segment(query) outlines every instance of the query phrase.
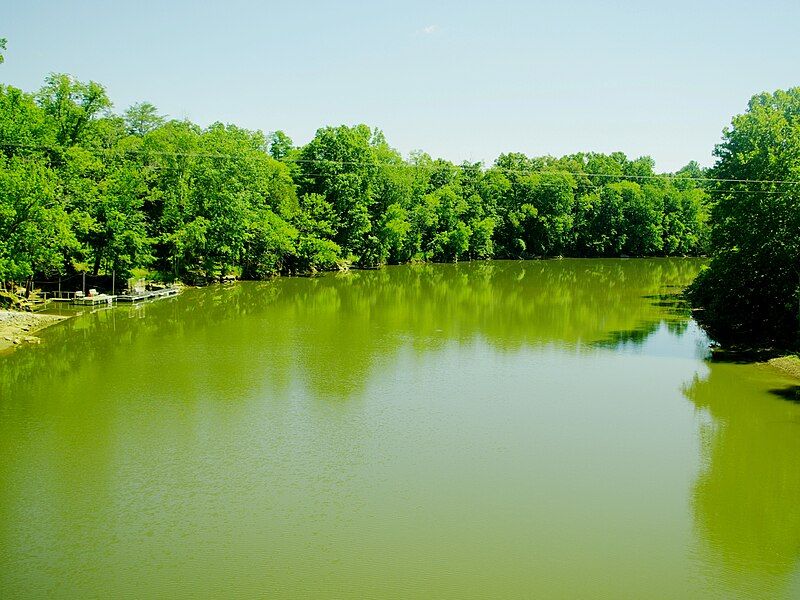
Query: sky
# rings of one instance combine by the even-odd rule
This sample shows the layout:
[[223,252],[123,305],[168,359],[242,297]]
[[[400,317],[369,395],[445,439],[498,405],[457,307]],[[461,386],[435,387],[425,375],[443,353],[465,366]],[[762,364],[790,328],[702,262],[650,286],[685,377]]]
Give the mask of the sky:
[[137,101],[151,101],[165,115],[206,125],[220,121],[267,132],[281,129],[298,144],[306,143],[321,126],[364,123],[382,129],[390,144],[406,155],[414,149],[451,160],[492,163],[503,151],[556,156],[579,151],[624,152],[631,157],[652,156],[659,171],[674,171],[693,159],[710,166],[714,147],[733,115],[743,112],[752,94],[800,85],[800,1],[649,1],[445,2],[406,0],[399,2],[285,2],[174,0],[79,1],[0,0],[0,36],[9,39],[5,63],[0,66],[0,82],[34,92],[51,71],[103,83],[118,113]]

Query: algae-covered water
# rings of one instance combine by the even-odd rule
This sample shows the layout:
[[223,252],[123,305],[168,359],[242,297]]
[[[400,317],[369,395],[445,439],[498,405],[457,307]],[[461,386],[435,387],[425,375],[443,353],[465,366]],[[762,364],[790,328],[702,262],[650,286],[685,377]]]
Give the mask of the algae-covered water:
[[708,340],[674,296],[701,268],[698,260],[571,260],[415,266],[186,290],[179,298],[83,314],[42,332],[44,342],[0,358],[0,598],[709,598],[800,598],[800,407],[797,384],[764,366],[709,361]]

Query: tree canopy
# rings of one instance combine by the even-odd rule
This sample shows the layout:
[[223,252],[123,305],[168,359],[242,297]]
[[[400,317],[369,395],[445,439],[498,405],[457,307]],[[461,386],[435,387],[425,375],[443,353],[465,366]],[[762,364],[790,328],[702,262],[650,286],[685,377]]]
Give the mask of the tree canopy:
[[248,278],[311,272],[348,266],[373,267],[389,263],[562,256],[651,256],[699,254],[705,250],[707,197],[696,162],[676,174],[657,175],[650,157],[630,159],[623,154],[582,153],[558,158],[503,154],[492,165],[456,164],[417,151],[405,159],[390,145],[381,131],[363,124],[320,128],[309,143],[298,146],[281,130],[268,135],[219,122],[203,128],[186,120],[167,119],[152,103],[140,102],[115,115],[103,85],[53,73],[35,94],[0,85],[0,235],[4,241],[0,255],[0,281],[68,274],[79,272],[128,274],[142,268],[161,278],[203,281],[231,274]]
[[800,337],[800,187],[796,182],[800,181],[800,87],[788,90],[756,95],[750,100],[746,112],[733,118],[731,126],[723,131],[723,141],[715,149],[717,161],[710,174],[715,178],[713,194],[716,200],[711,211],[711,233],[712,261],[690,288],[689,294],[695,306],[703,309],[700,318],[718,339],[739,342],[757,342],[796,343]]

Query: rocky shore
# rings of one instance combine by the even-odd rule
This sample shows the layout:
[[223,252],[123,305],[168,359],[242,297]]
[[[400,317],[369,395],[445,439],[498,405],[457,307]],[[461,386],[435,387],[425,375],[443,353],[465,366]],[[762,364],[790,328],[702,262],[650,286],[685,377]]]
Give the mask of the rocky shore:
[[8,350],[16,345],[27,343],[39,343],[40,339],[32,334],[44,328],[67,318],[63,316],[15,311],[0,310],[0,353]]

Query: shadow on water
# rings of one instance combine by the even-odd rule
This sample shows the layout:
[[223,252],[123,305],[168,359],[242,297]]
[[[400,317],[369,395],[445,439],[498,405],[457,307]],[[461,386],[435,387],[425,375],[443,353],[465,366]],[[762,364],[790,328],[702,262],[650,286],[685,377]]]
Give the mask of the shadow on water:
[[744,367],[736,361],[708,361],[708,376],[695,378],[684,390],[686,397],[710,418],[701,428],[702,469],[693,486],[692,505],[696,531],[708,563],[729,586],[746,596],[778,597],[786,594],[785,587],[795,573],[800,555],[800,469],[797,464],[800,453],[800,386],[775,387],[776,375],[768,369],[755,365]]
[[[609,331],[605,338],[595,342],[594,346],[608,349],[637,348],[642,346],[663,327],[670,333],[679,336],[685,333],[691,318],[691,309],[681,293],[670,293],[648,294],[641,296],[648,304],[658,310],[661,318],[657,320],[642,321],[632,329]],[[681,286],[665,285],[662,289],[667,289]]]
[[[682,391],[695,407],[711,417],[700,426],[702,469],[692,486],[692,506],[697,540],[705,562],[714,572],[713,578],[735,593],[748,597],[791,597],[797,592],[796,571],[800,555],[800,469],[796,463],[800,452],[800,384],[775,385],[783,378],[761,363],[786,354],[779,349],[721,348],[715,346],[703,354],[708,375],[698,376]],[[662,327],[679,337],[690,324],[691,310],[681,293],[657,293],[642,296],[653,306],[665,310],[661,322],[642,321],[635,328],[610,332],[596,346],[613,349],[638,348],[648,343]]]
[[637,347],[643,345],[658,329],[661,324],[660,322],[654,322],[652,323],[643,323],[638,327],[628,330],[609,332],[606,338],[594,343],[596,347],[612,349],[618,349],[623,347],[632,346]]
[[193,379],[214,382],[224,398],[244,394],[255,376],[280,390],[299,378],[320,397],[346,399],[362,393],[366,381],[406,345],[419,355],[452,343],[471,343],[480,339],[503,353],[526,347],[555,346],[590,351],[597,345],[640,344],[664,322],[672,329],[688,322],[686,315],[665,315],[664,307],[651,300],[663,301],[665,289],[684,287],[699,270],[701,260],[657,259],[630,261],[573,259],[545,261],[500,261],[394,267],[311,278],[290,278],[189,290],[176,299],[138,307],[123,307],[80,317],[44,332],[44,345],[15,353],[0,363],[0,391],[11,394],[25,381],[44,394],[88,362],[123,363],[147,379],[157,373],[162,385],[175,387],[176,393],[191,392]]
[[715,347],[712,352],[710,360],[719,363],[727,363],[745,365],[760,362],[765,362],[771,359],[780,357],[785,355],[787,351],[773,348],[760,348],[738,347],[729,348]]
[[795,403],[800,404],[800,386],[795,385],[793,386],[788,386],[784,388],[776,389],[770,389],[769,393],[784,399]]
[[[572,260],[408,266],[306,279],[285,279],[188,290],[177,299],[87,314],[44,331],[42,346],[24,348],[0,360],[0,418],[13,413],[24,426],[53,433],[53,457],[90,457],[95,470],[69,472],[64,489],[72,489],[78,476],[93,494],[64,496],[76,504],[75,514],[90,514],[97,497],[111,503],[115,487],[130,483],[129,474],[113,472],[115,439],[141,432],[128,446],[145,455],[154,438],[171,452],[183,452],[202,463],[207,459],[202,450],[221,440],[207,437],[220,429],[231,432],[222,441],[233,444],[254,420],[279,424],[293,409],[290,402],[280,403],[299,385],[325,409],[320,413],[333,420],[343,400],[359,401],[369,383],[405,350],[415,360],[452,344],[485,343],[498,352],[551,347],[586,353],[629,348],[681,337],[692,324],[689,311],[677,293],[698,272],[701,261],[656,259],[636,261]],[[753,358],[715,355],[682,391],[698,412],[708,416],[699,432],[703,466],[691,486],[691,515],[701,558],[732,588],[748,596],[775,597],[795,571],[800,554],[800,406],[800,385],[781,386],[770,371],[740,364]],[[311,428],[295,432],[295,446],[284,437],[256,438],[266,446],[245,472],[269,472],[270,461],[309,456],[309,464],[334,456]],[[158,413],[178,424],[162,434],[145,405],[154,398],[164,405]],[[8,461],[0,466],[13,471],[15,459],[23,450],[10,434],[0,441]],[[16,525],[47,520],[14,518],[4,521],[0,537],[10,538]],[[23,499],[20,515],[41,495],[12,492]],[[185,434],[185,446],[170,438],[174,428]],[[259,398],[239,414],[234,410],[254,396]],[[204,403],[204,411],[185,410],[191,402]],[[74,416],[74,420],[45,419],[49,414]],[[359,427],[358,419],[343,420],[343,426]],[[351,444],[360,437],[357,432],[343,437]],[[143,463],[133,454],[128,469]],[[155,501],[148,519],[162,509]],[[347,471],[334,462],[332,473]],[[46,541],[58,535],[51,531],[41,537]],[[56,406],[43,411],[45,400]],[[126,426],[137,418],[138,428]],[[226,490],[224,481],[213,489]],[[56,485],[48,478],[41,486]]]
[[677,292],[643,296],[647,299],[651,301],[652,305],[661,309],[665,314],[671,316],[676,322],[686,322],[692,317],[692,311],[690,303],[686,299],[682,292]]

